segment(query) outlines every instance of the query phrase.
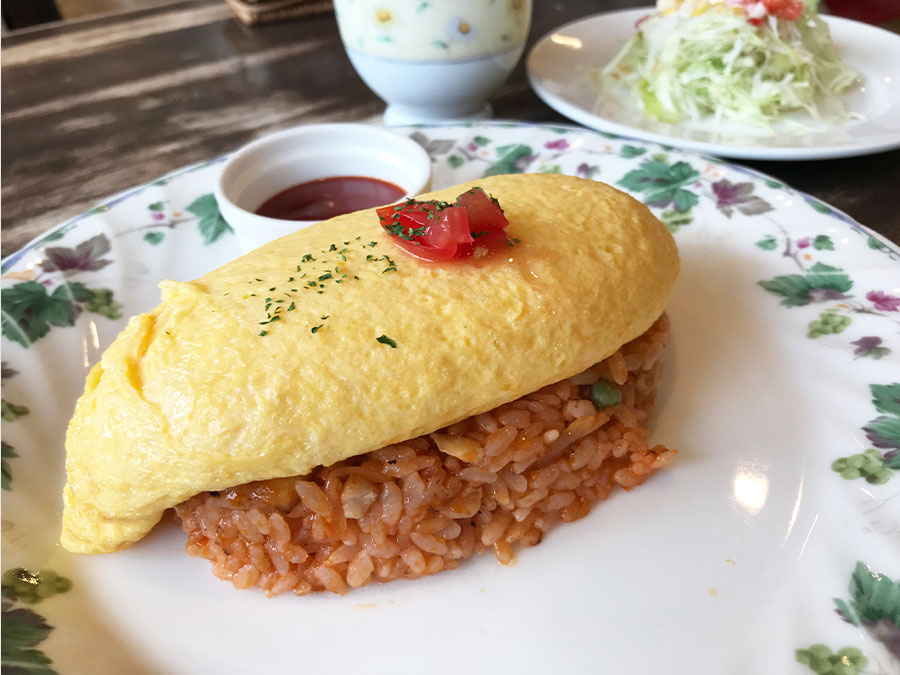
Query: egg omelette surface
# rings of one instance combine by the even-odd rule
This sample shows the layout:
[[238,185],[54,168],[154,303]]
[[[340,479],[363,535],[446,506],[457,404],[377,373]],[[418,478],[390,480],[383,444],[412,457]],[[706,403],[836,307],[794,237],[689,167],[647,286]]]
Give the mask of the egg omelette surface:
[[373,209],[340,216],[279,239],[190,282],[163,281],[161,304],[149,313],[133,317],[90,372],[67,432],[62,545],[75,553],[114,552],[140,539],[159,521],[165,510],[196,494],[254,481],[295,475],[445,427],[580,372],[644,332],[662,312],[678,274],[679,262],[673,238],[644,205],[603,183],[565,176],[531,174],[490,177],[423,196],[448,201],[477,185],[499,200],[510,222],[506,235],[520,241],[500,255],[441,264],[422,262],[404,253],[389,240]]

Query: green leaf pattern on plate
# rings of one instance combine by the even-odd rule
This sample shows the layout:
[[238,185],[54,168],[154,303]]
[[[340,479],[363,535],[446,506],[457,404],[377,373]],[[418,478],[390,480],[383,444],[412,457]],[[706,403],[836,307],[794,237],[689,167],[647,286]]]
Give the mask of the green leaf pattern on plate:
[[777,240],[773,235],[768,235],[755,243],[756,246],[761,249],[769,251],[774,250],[777,246]]
[[823,234],[815,237],[812,243],[814,249],[819,250],[827,250],[832,251],[834,250],[834,246],[833,242],[829,236]]
[[648,150],[644,147],[635,146],[625,144],[627,145],[623,145],[620,151],[620,157],[625,158],[631,158],[638,157],[645,154]]
[[662,212],[659,217],[661,221],[672,234],[675,234],[680,228],[690,224],[694,218],[690,212],[680,212],[675,209],[667,209]]
[[2,642],[2,673],[21,673],[31,675],[56,675],[57,671],[53,669],[51,659],[38,647],[50,634],[53,629],[42,616],[30,608],[17,605],[16,603],[37,604],[57,594],[67,592],[72,586],[71,581],[51,570],[43,570],[35,574],[22,568],[15,568],[6,570],[2,578],[2,629],[0,635]]
[[2,460],[0,460],[2,471],[2,482],[0,482],[2,486],[2,490],[8,491],[11,489],[12,475],[11,465],[9,460],[18,457],[18,455],[12,446],[3,440],[0,444],[0,452],[2,452]]
[[24,675],[57,675],[57,671],[50,667],[53,661],[37,648],[50,634],[53,629],[42,616],[28,608],[14,607],[12,603],[2,602],[0,634],[2,641],[2,665],[4,673],[16,673]]
[[37,281],[25,281],[4,289],[2,296],[2,336],[26,348],[47,334],[52,326],[73,326],[78,315],[84,310],[100,314],[112,319],[121,317],[122,304],[115,300],[111,289],[91,288],[80,282],[63,282],[48,293],[49,280],[44,283]]
[[865,479],[869,484],[880,485],[890,481],[900,467],[900,383],[869,385],[873,404],[877,412],[882,414],[868,422],[862,429],[869,441],[874,447],[846,457],[839,457],[831,463],[831,468],[846,480]]
[[664,159],[657,157],[642,162],[638,168],[627,173],[617,184],[641,195],[643,201],[650,206],[663,207],[671,206],[680,213],[685,213],[695,206],[699,201],[697,194],[686,187],[695,184],[700,175],[691,165],[683,161],[670,165]]
[[886,637],[895,641],[894,647],[887,647],[900,658],[900,647],[900,581],[895,581],[884,574],[876,572],[862,562],[857,562],[849,583],[850,601],[834,598],[837,610],[842,619],[856,626],[872,627],[884,621],[894,628],[894,634]]
[[[86,282],[70,280],[73,275],[103,271],[113,261],[106,256],[112,251],[110,239],[104,232],[82,241],[74,246],[44,246],[41,261],[25,280],[4,288],[2,296],[2,336],[26,348],[49,333],[52,327],[72,326],[84,310],[112,319],[122,318],[122,305],[108,288],[88,286]],[[165,234],[160,228],[172,229],[183,222],[196,221],[203,243],[210,246],[232,230],[220,213],[212,193],[196,197],[185,209],[191,215],[185,218],[180,212],[167,215],[167,203],[162,200],[151,201],[146,207],[150,222],[116,234],[117,237],[144,230],[143,240],[154,246],[163,241]],[[38,241],[37,246],[61,239],[76,226],[74,220]],[[85,216],[109,212],[109,205],[103,205],[88,212]],[[4,407],[4,419],[15,412]],[[187,173],[199,167],[190,167]]]
[[[895,581],[884,574],[876,572],[859,560],[851,575],[849,586],[850,599],[832,598],[838,616],[849,624],[862,628],[868,636],[881,643],[893,658],[900,662],[900,581]],[[845,647],[835,652],[823,644],[816,644],[807,648],[795,650],[795,658],[799,663],[807,665],[811,671],[820,675],[860,675],[869,664],[869,658],[857,647]]]
[[210,193],[199,197],[187,206],[187,210],[199,218],[198,226],[205,244],[211,244],[215,242],[225,233],[233,233],[232,229],[221,215],[214,195]]
[[[853,314],[888,319],[900,309],[900,298],[877,289],[865,293],[865,301],[849,294],[855,283],[843,270],[820,261],[813,261],[813,252],[827,254],[835,250],[834,240],[828,234],[819,234],[813,237],[792,238],[779,226],[782,236],[768,234],[756,242],[757,247],[766,251],[780,251],[782,257],[793,261],[799,273],[781,275],[758,282],[762,288],[780,298],[780,304],[786,307],[801,307],[813,304],[831,303],[819,315],[808,322],[806,334],[811,339],[840,334],[851,324]],[[850,342],[854,357],[878,360],[890,354],[892,350],[884,345],[884,339],[877,335],[865,335]],[[887,254],[893,255],[892,251],[884,247]],[[893,323],[900,323],[895,317]]]
[[766,281],[760,281],[759,285],[768,292],[780,297],[781,304],[786,307],[796,307],[836,298],[841,299],[853,286],[852,280],[838,268],[818,262],[802,274],[781,275]]
[[24,406],[17,405],[3,399],[0,405],[0,409],[2,409],[2,420],[8,422],[13,422],[29,413],[29,409]]
[[878,448],[890,449],[895,452],[900,452],[900,414],[897,410],[897,402],[900,397],[900,382],[886,385],[871,385],[871,391],[876,410],[884,414],[871,420],[864,428],[865,433],[873,445]]
[[530,146],[522,144],[510,144],[496,148],[497,158],[495,162],[485,170],[484,177],[503,174],[521,173],[527,169],[533,159],[533,152]]
[[[0,444],[0,470],[2,470],[2,480],[0,480],[0,489],[7,491],[11,490],[12,484],[12,468],[10,460],[19,457],[12,445],[3,440]],[[30,410],[25,406],[10,403],[2,399],[2,421],[7,422],[13,422],[29,414]],[[8,366],[5,360],[2,364],[2,379],[4,386],[7,380],[17,375],[18,371]]]
[[798,662],[809,666],[810,670],[818,675],[859,675],[868,664],[868,658],[856,647],[845,647],[834,653],[828,646],[821,644],[816,644],[804,649],[797,649],[794,656]]
[[164,240],[165,236],[164,232],[148,232],[144,235],[143,239],[150,244],[156,246]]

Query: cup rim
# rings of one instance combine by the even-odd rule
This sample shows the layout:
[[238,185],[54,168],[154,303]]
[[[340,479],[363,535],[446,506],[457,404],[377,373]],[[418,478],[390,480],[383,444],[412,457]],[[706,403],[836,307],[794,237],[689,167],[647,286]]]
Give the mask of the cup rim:
[[[390,127],[382,127],[361,123],[343,123],[337,122],[299,125],[264,135],[235,150],[225,161],[214,186],[214,195],[218,203],[226,202],[229,209],[239,213],[242,217],[255,224],[271,229],[289,226],[299,229],[322,221],[316,220],[296,220],[275,218],[257,214],[240,205],[226,194],[226,180],[229,169],[240,159],[248,154],[265,147],[277,144],[287,138],[338,132],[355,132],[388,140],[400,146],[402,150],[394,154],[404,156],[406,162],[411,157],[415,157],[412,174],[416,177],[409,190],[404,185],[397,185],[404,190],[404,195],[401,199],[419,194],[427,188],[432,175],[431,159],[425,149],[415,141],[401,133],[390,131]],[[364,177],[385,180],[377,176],[358,174]],[[236,223],[228,222],[233,229]],[[332,177],[325,175],[319,178]]]

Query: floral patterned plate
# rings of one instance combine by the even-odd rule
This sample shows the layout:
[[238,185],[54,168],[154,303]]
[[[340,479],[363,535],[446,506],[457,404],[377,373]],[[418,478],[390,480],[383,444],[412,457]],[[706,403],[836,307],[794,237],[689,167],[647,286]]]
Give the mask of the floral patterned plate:
[[843,96],[847,109],[857,117],[835,126],[813,120],[806,114],[790,113],[771,130],[734,123],[711,123],[707,120],[671,124],[657,121],[643,115],[626,91],[608,87],[598,88],[595,73],[613,58],[634,32],[635,23],[653,10],[648,7],[599,14],[561,26],[538,42],[527,57],[528,78],[536,93],[549,105],[567,117],[595,129],[678,146],[686,149],[731,157],[782,160],[819,159],[869,154],[900,146],[900,83],[896,65],[900,60],[900,36],[863,23],[831,16],[822,17],[828,24],[835,44],[844,61],[858,73],[860,82]]
[[621,673],[844,674],[900,673],[900,251],[843,214],[775,180],[712,159],[578,129],[509,123],[397,129],[424,144],[434,160],[434,183],[440,187],[492,174],[527,171],[577,174],[617,185],[645,201],[676,235],[684,269],[669,310],[675,332],[654,426],[657,439],[681,451],[677,463],[632,493],[618,492],[581,521],[559,527],[507,568],[487,556],[431,578],[370,586],[344,596],[266,597],[214,579],[208,561],[186,557],[181,529],[167,522],[134,547],[112,555],[72,556],[57,546],[64,468],[63,432],[88,369],[132,314],[155,306],[161,278],[194,278],[236,256],[236,241],[210,194],[220,161],[189,167],[131,191],[54,230],[2,263],[3,671],[13,673],[258,673],[286,671],[397,673],[514,672],[599,672]]

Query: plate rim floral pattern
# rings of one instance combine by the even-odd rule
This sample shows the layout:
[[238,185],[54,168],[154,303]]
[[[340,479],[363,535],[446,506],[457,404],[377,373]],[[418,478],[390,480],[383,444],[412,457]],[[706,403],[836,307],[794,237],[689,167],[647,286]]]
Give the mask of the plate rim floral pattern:
[[[713,163],[717,163],[750,176],[784,185],[810,203],[817,203],[827,208],[830,213],[855,229],[875,238],[900,256],[900,246],[856,219],[844,211],[827,203],[811,194],[798,189],[765,172],[730,161],[707,153],[678,148],[673,145],[587,128],[569,122],[554,123],[522,121],[507,119],[495,119],[455,125],[439,124],[418,124],[394,127],[398,129],[435,129],[457,126],[461,128],[476,126],[507,128],[511,125],[526,128],[566,129],[573,132],[596,134],[605,138],[658,146],[665,150],[682,152]],[[24,254],[53,234],[66,229],[89,215],[107,210],[127,199],[135,196],[162,180],[170,180],[203,168],[223,162],[233,153],[226,153],[207,160],[203,160],[179,167],[153,180],[125,190],[66,220],[35,237],[0,261],[4,269],[17,263]]]

